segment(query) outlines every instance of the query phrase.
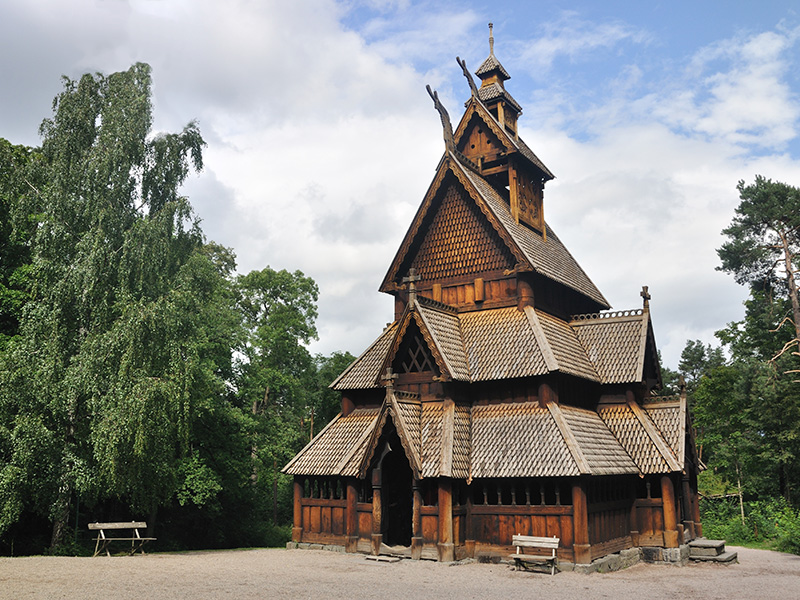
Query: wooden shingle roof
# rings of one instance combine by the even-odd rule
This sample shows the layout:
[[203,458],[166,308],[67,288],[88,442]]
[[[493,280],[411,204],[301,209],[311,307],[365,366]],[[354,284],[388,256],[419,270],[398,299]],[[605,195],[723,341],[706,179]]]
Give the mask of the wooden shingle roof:
[[378,382],[385,357],[394,338],[397,330],[397,322],[387,327],[384,331],[367,349],[330,384],[331,389],[369,389],[378,387]]
[[[676,455],[681,443],[676,437],[685,425],[680,423],[678,402],[648,403],[646,411],[634,403],[601,406],[597,412],[556,403],[541,407],[536,401],[467,406],[436,401],[421,403],[406,393],[390,391],[381,408],[358,409],[346,417],[338,416],[284,468],[284,472],[295,475],[364,476],[371,460],[380,451],[376,445],[389,417],[393,420],[412,469],[421,478],[449,477],[461,479],[496,477],[548,477],[585,475],[648,474],[680,471],[682,467]],[[671,432],[669,441],[649,415],[653,411]]]
[[646,338],[648,332],[649,312],[635,310],[574,316],[569,323],[570,328],[574,331],[585,349],[587,355],[594,365],[602,383],[623,383],[633,381],[642,376],[644,369]]
[[608,302],[548,225],[546,238],[527,227],[515,221],[506,202],[487,181],[474,172],[463,166],[453,157],[450,163],[461,179],[470,183],[472,187],[489,209],[491,213],[525,258],[529,269],[541,275],[566,286],[590,298],[603,308],[610,308]]
[[617,438],[636,464],[640,471],[644,474],[678,471],[682,470],[682,463],[679,463],[672,447],[664,438],[663,434],[644,410],[633,401],[626,404],[608,405],[599,407],[598,414],[610,430]]
[[522,311],[512,307],[460,313],[451,308],[420,296],[410,307],[400,321],[391,325],[330,387],[341,390],[379,388],[383,372],[392,359],[391,352],[399,347],[407,323],[412,320],[417,323],[445,378],[459,381],[474,382],[536,376],[554,372],[561,372],[595,382],[607,384],[643,382],[643,364],[649,332],[649,315],[640,311],[627,311],[605,318],[602,313],[591,318],[577,317],[568,322],[528,306]]
[[363,456],[368,435],[372,433],[379,412],[379,408],[361,408],[354,411],[345,417],[338,415],[304,448],[284,467],[283,472],[294,475],[326,475],[355,476]]

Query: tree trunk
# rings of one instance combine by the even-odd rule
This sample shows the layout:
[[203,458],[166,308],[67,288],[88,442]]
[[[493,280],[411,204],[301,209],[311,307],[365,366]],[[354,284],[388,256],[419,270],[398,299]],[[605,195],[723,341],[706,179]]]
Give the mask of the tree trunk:
[[277,458],[274,458],[273,465],[274,469],[273,474],[273,524],[278,525],[278,479]]
[[745,517],[743,505],[743,496],[741,482],[740,469],[738,463],[736,466],[737,479],[738,493],[740,508],[741,517],[742,525],[745,526]]
[[781,240],[784,257],[784,267],[786,271],[786,277],[788,289],[792,307],[792,315],[795,332],[795,336],[794,341],[785,346],[784,351],[793,344],[795,347],[795,355],[800,356],[800,297],[798,297],[798,291],[796,277],[796,271],[793,260],[794,256],[791,249],[787,232],[779,232]]
[[54,512],[54,518],[50,549],[53,550],[63,543],[70,515],[70,503],[72,490],[72,486],[66,481],[66,474],[62,474],[62,481],[59,487],[58,495]]
[[157,520],[158,512],[158,505],[154,505],[150,511],[147,522],[147,532],[146,536],[154,538]]

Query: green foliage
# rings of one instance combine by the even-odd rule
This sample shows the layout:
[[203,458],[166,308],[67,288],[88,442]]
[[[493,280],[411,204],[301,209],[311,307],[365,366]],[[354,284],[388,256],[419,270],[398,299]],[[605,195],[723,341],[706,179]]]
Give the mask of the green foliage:
[[742,522],[741,511],[738,498],[732,497],[710,498],[701,498],[701,515],[705,537],[713,539],[725,539],[729,544],[740,545],[748,545],[766,543],[778,550],[800,554],[800,512],[791,506],[782,498],[744,502],[744,523]]
[[30,216],[19,209],[25,202],[25,198],[36,191],[36,186],[41,184],[38,169],[37,154],[30,148],[10,144],[7,140],[0,138],[0,353],[4,350],[10,338],[17,333],[23,308],[28,298],[28,290],[31,284],[32,270],[30,251],[30,241],[33,234],[33,225]]
[[81,553],[86,545],[86,521],[144,519],[157,528],[160,549],[280,545],[289,538],[292,506],[292,478],[279,472],[286,462],[339,411],[339,395],[326,387],[353,358],[348,354],[312,357],[305,346],[316,337],[318,287],[299,271],[264,269],[237,277],[233,251],[206,240],[180,187],[192,170],[201,170],[203,141],[195,122],[174,134],[151,134],[150,67],[138,63],[125,72],[68,79],[53,104],[53,116],[42,123],[40,151],[12,145],[0,138],[0,550],[41,552],[47,523],[51,523],[50,553]]

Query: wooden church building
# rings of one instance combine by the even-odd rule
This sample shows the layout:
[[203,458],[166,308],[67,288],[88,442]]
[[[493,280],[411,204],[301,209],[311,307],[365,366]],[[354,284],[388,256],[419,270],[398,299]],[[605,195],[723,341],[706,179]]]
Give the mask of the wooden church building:
[[559,537],[558,559],[580,564],[632,547],[674,548],[701,534],[697,496],[697,459],[685,395],[669,399],[655,396],[662,383],[646,288],[642,288],[643,308],[615,312],[544,219],[544,186],[554,176],[518,135],[520,106],[504,87],[510,76],[495,56],[490,33],[490,55],[477,70],[480,88],[459,59],[472,93],[455,131],[435,92],[429,91],[442,118],[446,149],[433,180],[379,289],[395,298],[394,320],[331,386],[342,393],[341,412],[283,470],[294,477],[294,541],[342,545],[349,552],[405,552],[412,557],[450,561],[482,554],[508,555],[514,534]]

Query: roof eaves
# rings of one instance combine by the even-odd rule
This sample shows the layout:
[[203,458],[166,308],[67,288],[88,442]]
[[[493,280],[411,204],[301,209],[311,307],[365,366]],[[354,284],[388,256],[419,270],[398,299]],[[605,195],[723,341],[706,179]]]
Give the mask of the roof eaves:
[[389,330],[397,326],[397,322],[394,322],[387,327],[370,346],[355,359],[328,387],[331,389],[341,389],[337,387],[341,380],[354,369],[359,362],[382,340],[384,335],[388,334]]
[[319,431],[317,435],[296,454],[281,470],[282,474],[287,472],[327,431],[331,427],[342,418],[342,413],[340,412],[321,430]]

